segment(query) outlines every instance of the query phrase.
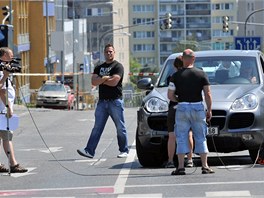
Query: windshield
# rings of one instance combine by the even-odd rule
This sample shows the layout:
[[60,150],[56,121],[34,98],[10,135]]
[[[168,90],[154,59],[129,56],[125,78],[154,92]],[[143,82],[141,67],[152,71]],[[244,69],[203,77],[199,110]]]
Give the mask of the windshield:
[[48,84],[50,85],[47,84],[45,85],[43,85],[40,90],[41,91],[66,91],[63,85],[55,84]]
[[[205,71],[211,84],[242,84],[259,83],[259,76],[257,66],[256,57],[235,56],[237,57],[216,56],[218,57],[196,57],[194,65],[198,68],[200,68]],[[167,87],[169,82],[170,76],[176,71],[173,65],[174,60],[171,59],[167,61],[163,69],[158,83],[158,87]]]

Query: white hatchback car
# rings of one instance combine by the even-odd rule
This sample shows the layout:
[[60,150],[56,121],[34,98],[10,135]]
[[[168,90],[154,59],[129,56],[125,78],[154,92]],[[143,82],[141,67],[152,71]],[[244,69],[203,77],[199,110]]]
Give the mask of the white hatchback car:
[[[201,51],[195,52],[196,59],[195,66],[201,68],[207,73],[211,85],[212,101],[212,118],[208,132],[207,141],[210,152],[221,152],[226,153],[245,150],[249,150],[252,161],[255,161],[259,150],[263,146],[264,134],[264,56],[260,51],[256,51],[222,50],[224,51]],[[153,85],[150,78],[141,79],[138,83],[138,88],[148,90],[147,94],[143,100],[142,104],[138,111],[137,129],[136,136],[136,146],[138,158],[142,166],[161,166],[167,159],[167,142],[168,136],[166,119],[167,121],[168,102],[167,95],[168,79],[175,71],[173,65],[174,59],[181,54],[176,53],[169,56],[161,70],[157,83]]]

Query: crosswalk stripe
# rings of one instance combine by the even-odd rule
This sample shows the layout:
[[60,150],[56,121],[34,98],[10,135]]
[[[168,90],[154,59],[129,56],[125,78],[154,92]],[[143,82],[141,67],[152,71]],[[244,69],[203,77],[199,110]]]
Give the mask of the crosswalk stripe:
[[215,191],[213,192],[206,192],[206,197],[222,197],[220,198],[227,197],[251,197],[251,195],[249,191]]

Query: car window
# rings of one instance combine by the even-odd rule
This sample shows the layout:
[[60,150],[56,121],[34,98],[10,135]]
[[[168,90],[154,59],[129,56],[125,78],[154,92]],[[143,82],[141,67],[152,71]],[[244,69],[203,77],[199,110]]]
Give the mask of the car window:
[[41,91],[66,91],[63,85],[55,84],[46,84],[42,86],[40,90]]
[[[195,67],[200,68],[205,71],[211,84],[240,84],[259,83],[259,74],[257,65],[257,61],[255,57],[235,56],[237,57],[219,56],[214,57],[196,57],[195,63]],[[169,60],[166,64],[163,69],[158,83],[158,87],[168,87],[168,79],[175,71],[173,65],[173,60]]]
[[176,70],[173,64],[175,62],[173,61],[175,60],[171,59],[167,61],[162,71],[161,72],[162,74],[160,78],[158,83],[158,87],[167,87],[169,82],[170,77]]

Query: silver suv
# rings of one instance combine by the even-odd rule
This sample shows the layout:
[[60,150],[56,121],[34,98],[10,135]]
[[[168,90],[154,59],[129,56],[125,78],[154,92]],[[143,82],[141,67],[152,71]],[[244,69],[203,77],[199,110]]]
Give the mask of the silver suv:
[[[212,100],[213,98],[212,109],[212,119],[208,128],[208,132],[207,139],[208,147],[211,152],[218,152],[225,153],[248,150],[252,161],[255,161],[259,149],[263,146],[264,132],[264,78],[263,74],[264,68],[264,55],[259,51],[248,51],[226,50],[224,51],[203,51],[195,52],[196,57],[195,66],[202,69],[207,73],[211,86]],[[144,78],[139,81],[137,87],[148,91],[138,111],[136,139],[136,148],[139,161],[142,166],[161,166],[167,159],[167,143],[168,135],[166,122],[168,107],[167,90],[169,78],[174,72],[173,62],[176,57],[181,54],[177,53],[169,56],[161,70],[157,83],[153,85],[150,78]]]

